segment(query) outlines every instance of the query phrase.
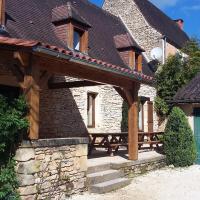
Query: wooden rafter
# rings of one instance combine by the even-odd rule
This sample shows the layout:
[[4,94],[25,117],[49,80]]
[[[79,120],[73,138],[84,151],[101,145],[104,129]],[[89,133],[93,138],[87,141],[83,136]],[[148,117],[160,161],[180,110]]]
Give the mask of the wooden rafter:
[[50,81],[48,85],[49,85],[49,89],[55,89],[70,88],[74,88],[85,87],[92,86],[103,85],[100,83],[98,83],[90,81],[82,80],[84,81],[80,81],[66,82],[56,82],[58,83]]

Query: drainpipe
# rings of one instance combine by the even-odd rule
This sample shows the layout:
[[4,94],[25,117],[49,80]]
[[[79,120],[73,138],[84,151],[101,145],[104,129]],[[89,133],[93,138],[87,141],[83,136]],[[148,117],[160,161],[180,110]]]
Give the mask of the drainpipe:
[[162,64],[165,64],[166,58],[166,41],[167,43],[166,38],[167,40],[166,36],[163,36],[162,39],[162,56],[163,54],[162,60]]

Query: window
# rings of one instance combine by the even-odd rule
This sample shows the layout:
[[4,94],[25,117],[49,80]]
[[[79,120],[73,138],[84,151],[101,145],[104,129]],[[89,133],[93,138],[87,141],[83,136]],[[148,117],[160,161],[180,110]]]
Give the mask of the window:
[[78,31],[75,29],[74,32],[73,46],[74,50],[80,51],[81,45],[81,39],[82,33]]
[[87,126],[90,128],[94,128],[95,126],[95,101],[97,94],[93,93],[88,93],[87,102]]
[[83,43],[82,45],[83,41],[83,37],[84,33],[82,31],[75,29],[74,30],[74,37],[73,46],[74,50],[79,51],[83,50],[82,49]]
[[138,121],[139,125],[138,123],[139,129],[139,131],[144,131],[144,105],[141,103],[140,102],[139,109],[139,114],[138,119],[139,117]]

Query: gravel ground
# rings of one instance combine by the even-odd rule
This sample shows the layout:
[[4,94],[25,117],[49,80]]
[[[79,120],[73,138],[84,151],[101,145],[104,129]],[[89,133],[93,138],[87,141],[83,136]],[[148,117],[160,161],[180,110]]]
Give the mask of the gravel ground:
[[172,168],[165,168],[160,170],[154,171],[144,175],[134,178],[131,184],[124,188],[117,191],[106,194],[100,195],[85,193],[82,195],[72,197],[70,200],[200,200],[200,166],[195,165],[188,168],[178,168],[174,169]]

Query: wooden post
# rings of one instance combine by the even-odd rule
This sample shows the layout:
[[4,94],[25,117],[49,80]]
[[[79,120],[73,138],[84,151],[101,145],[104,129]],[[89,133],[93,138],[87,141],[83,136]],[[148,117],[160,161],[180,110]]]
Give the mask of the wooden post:
[[23,66],[24,70],[24,79],[22,83],[19,84],[22,88],[27,101],[27,103],[29,107],[29,116],[28,116],[30,128],[29,133],[29,139],[35,140],[39,138],[39,109],[40,89],[39,85],[40,75],[40,69],[36,66],[33,67],[31,61],[31,55],[22,53],[23,52],[17,52],[14,54],[14,58],[19,61],[20,61],[21,66]]
[[138,57],[138,63],[137,70],[138,72],[142,72],[142,55],[141,53]]
[[1,25],[5,25],[5,0],[0,0],[0,23]]
[[153,102],[152,101],[148,101],[147,103],[148,107],[148,132],[153,132]]
[[129,159],[132,160],[138,160],[138,96],[139,84],[135,83],[132,90],[125,90],[126,95],[129,103],[128,120],[128,147]]
[[29,64],[25,69],[24,82],[24,93],[28,103],[29,107],[29,115],[28,117],[30,125],[29,135],[29,139],[30,139],[34,140],[39,138],[39,108],[40,92],[40,88],[38,84],[40,76],[40,71],[38,67],[36,66],[32,67],[30,61]]

